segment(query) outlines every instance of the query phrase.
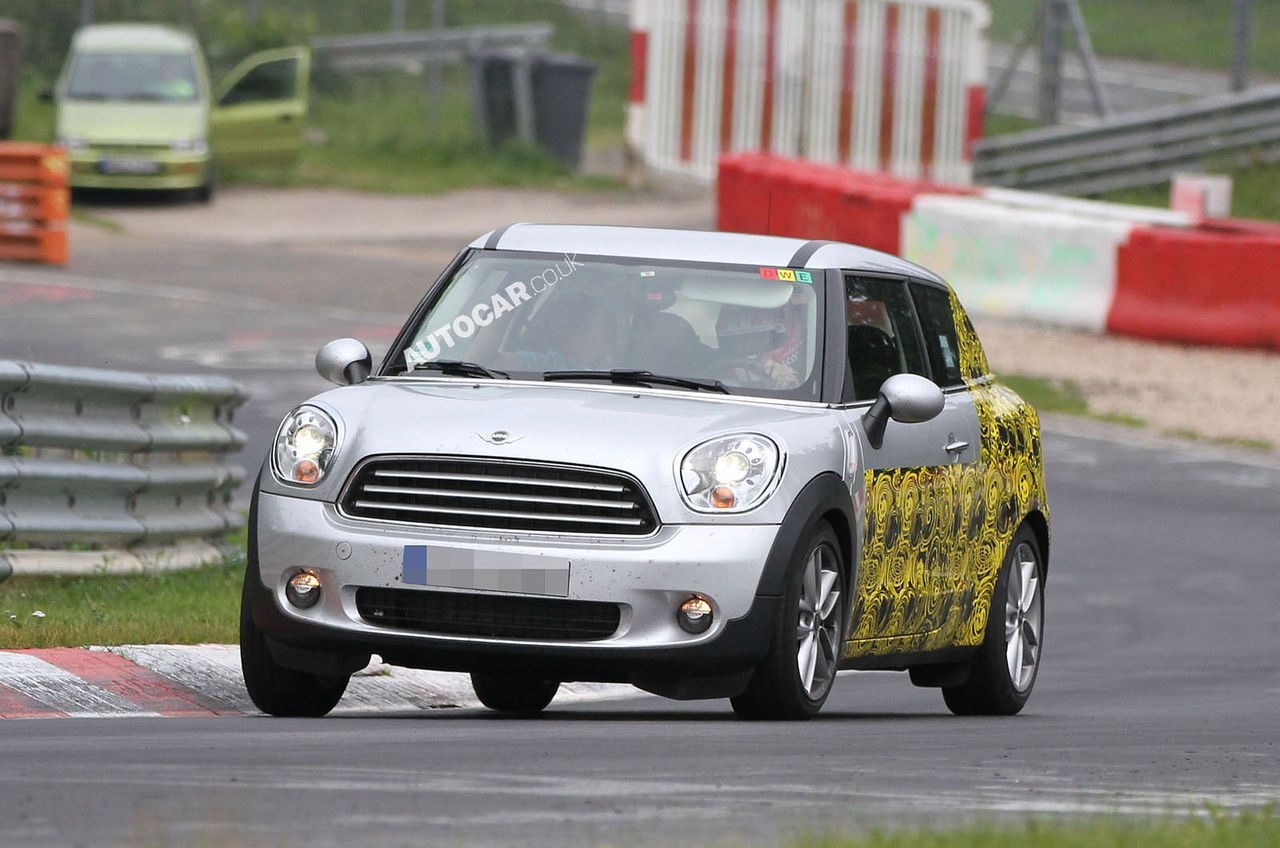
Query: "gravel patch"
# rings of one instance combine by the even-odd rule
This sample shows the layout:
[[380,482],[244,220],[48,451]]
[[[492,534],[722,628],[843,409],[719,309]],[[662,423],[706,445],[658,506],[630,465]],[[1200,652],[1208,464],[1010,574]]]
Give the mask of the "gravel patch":
[[1136,416],[1160,433],[1185,434],[1207,439],[1269,443],[1273,450],[1280,450],[1280,352],[1200,347],[1100,335],[1045,326],[974,319],[993,369],[998,373],[1016,374],[1072,382],[1085,394],[1092,412]]

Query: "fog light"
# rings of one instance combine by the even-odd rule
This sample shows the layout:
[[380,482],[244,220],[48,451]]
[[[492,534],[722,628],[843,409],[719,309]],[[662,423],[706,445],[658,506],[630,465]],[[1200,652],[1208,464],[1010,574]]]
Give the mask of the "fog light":
[[706,632],[712,624],[713,617],[712,608],[708,600],[699,596],[693,596],[682,603],[677,611],[676,620],[683,631],[692,634],[700,634]]
[[312,608],[319,601],[321,593],[321,585],[318,575],[310,569],[300,571],[291,577],[286,585],[285,591],[286,597],[293,606],[302,609]]

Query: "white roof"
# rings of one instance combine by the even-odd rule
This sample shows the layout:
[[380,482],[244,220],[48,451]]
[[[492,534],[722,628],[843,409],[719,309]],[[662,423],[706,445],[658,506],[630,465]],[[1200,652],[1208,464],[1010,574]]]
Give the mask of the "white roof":
[[819,269],[841,269],[906,275],[942,283],[935,273],[893,255],[850,244],[747,234],[684,230],[599,226],[514,224],[506,228],[492,231],[470,243],[472,248],[601,256],[612,256],[659,260],[712,262],[732,264]]
[[192,52],[197,44],[192,34],[166,26],[155,24],[103,24],[86,26],[77,31],[74,38],[74,49],[81,50],[143,52]]

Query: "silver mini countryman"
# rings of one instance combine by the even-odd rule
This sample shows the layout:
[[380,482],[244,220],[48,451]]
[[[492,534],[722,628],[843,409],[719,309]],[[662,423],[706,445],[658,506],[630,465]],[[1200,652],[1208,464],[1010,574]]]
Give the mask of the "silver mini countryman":
[[729,698],[737,715],[755,719],[804,719],[822,708],[840,669],[905,669],[917,685],[941,688],[947,706],[958,714],[1014,714],[1028,701],[1040,661],[1050,532],[1036,411],[993,378],[974,330],[953,292],[933,273],[898,258],[847,244],[731,234],[580,226],[515,225],[480,237],[458,256],[429,290],[376,370],[364,344],[348,338],[327,344],[316,358],[320,373],[340,386],[307,401],[285,417],[254,491],[240,633],[244,678],[255,705],[274,715],[320,716],[336,706],[351,676],[376,654],[392,665],[469,672],[480,701],[496,710],[533,714],[547,706],[562,681],[622,681],[671,698]]

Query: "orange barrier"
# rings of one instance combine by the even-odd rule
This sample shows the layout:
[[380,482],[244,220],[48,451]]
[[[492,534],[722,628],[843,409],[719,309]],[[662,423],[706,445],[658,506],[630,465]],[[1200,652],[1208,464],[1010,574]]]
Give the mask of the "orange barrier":
[[0,261],[12,260],[64,265],[68,259],[68,242],[65,222],[69,215],[68,169],[65,152],[59,147],[19,142],[11,143],[0,143]]

